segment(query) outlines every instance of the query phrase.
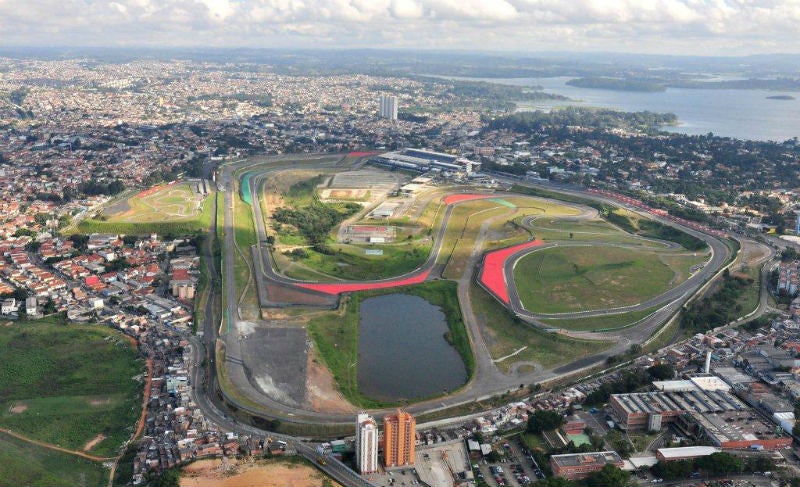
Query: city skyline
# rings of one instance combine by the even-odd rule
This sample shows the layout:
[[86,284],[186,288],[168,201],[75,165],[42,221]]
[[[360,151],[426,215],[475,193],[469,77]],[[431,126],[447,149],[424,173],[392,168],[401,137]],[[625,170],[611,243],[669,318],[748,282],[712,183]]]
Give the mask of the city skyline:
[[5,46],[211,47],[382,48],[539,52],[548,50],[589,52],[606,51],[661,54],[745,55],[763,53],[798,53],[800,46],[795,42],[796,24],[800,17],[800,4],[791,0],[750,2],[738,1],[695,2],[688,0],[664,0],[653,2],[575,0],[569,3],[546,0],[472,0],[458,3],[450,0],[320,0],[309,2],[266,0],[191,0],[122,0],[115,2],[98,2],[37,0],[21,5],[4,0],[0,2],[0,38]]

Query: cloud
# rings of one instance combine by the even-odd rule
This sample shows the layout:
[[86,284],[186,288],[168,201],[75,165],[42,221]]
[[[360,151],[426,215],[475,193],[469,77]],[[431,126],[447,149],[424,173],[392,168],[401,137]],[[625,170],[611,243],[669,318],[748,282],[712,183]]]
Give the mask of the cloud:
[[[0,0],[0,45],[204,45],[310,47],[358,47],[363,46],[516,50],[569,48],[684,53],[745,53],[763,51],[799,52],[796,27],[800,21],[800,0],[112,0]],[[738,46],[739,52],[730,52],[730,46]]]

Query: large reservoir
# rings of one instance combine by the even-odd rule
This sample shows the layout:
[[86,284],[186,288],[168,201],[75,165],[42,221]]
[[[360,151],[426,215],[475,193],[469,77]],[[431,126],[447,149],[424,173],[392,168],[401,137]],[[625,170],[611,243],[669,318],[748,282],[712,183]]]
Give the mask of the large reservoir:
[[[571,100],[546,100],[518,103],[519,111],[546,110],[566,106],[580,106],[606,108],[624,111],[650,111],[662,113],[670,112],[678,115],[679,125],[664,127],[664,130],[695,135],[704,135],[711,131],[716,135],[745,139],[782,141],[800,136],[800,97],[797,93],[754,89],[704,89],[668,88],[662,92],[637,92],[578,87],[565,84],[572,78],[566,77],[540,78],[464,78],[450,77],[456,79],[476,80],[518,86],[541,86],[545,92],[567,96]],[[776,95],[794,95],[791,99],[779,100],[767,98]]]
[[464,362],[457,351],[444,337],[448,329],[445,316],[441,309],[420,297],[402,294],[391,294],[364,299],[360,304],[359,313],[358,376],[358,386],[361,393],[370,398],[390,402],[423,398],[454,390],[466,382],[467,372]]

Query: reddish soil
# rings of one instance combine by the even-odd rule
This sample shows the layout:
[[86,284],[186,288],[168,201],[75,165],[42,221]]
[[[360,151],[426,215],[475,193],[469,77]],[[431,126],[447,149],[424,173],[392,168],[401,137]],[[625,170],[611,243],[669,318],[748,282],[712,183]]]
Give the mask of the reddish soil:
[[144,430],[147,413],[147,405],[149,401],[152,383],[153,369],[153,363],[152,359],[147,359],[147,366],[148,374],[143,393],[143,401],[141,414],[138,422],[136,431],[132,439],[133,440],[140,436]]
[[83,448],[83,451],[87,452],[91,450],[91,449],[102,441],[107,438],[106,435],[102,434],[99,434],[94,438],[85,444]]
[[[324,475],[308,465],[295,465],[280,463],[249,462],[245,460],[239,461],[233,459],[221,460],[215,459],[197,461],[185,467],[180,482],[180,487],[317,487],[323,483]],[[332,481],[332,485],[340,485]]]

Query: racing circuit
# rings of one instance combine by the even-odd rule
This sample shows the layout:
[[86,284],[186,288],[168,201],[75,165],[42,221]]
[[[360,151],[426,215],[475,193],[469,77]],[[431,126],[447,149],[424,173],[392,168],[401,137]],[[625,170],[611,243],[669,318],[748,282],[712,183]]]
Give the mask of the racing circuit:
[[[731,253],[727,245],[715,236],[653,214],[634,209],[640,214],[702,239],[712,249],[709,261],[689,278],[665,292],[636,305],[619,308],[544,315],[527,310],[521,305],[513,274],[515,263],[527,254],[558,245],[533,238],[526,242],[484,252],[480,250],[486,231],[484,224],[467,268],[459,282],[458,296],[476,360],[476,370],[471,381],[460,390],[446,397],[421,402],[407,407],[412,412],[424,412],[479,400],[525,382],[531,383],[571,374],[602,362],[609,356],[623,352],[633,343],[641,343],[651,335],[729,260]],[[342,294],[356,291],[401,287],[441,278],[441,264],[437,264],[453,210],[461,204],[483,199],[528,198],[525,194],[460,192],[455,189],[439,197],[443,212],[440,224],[434,229],[433,246],[427,259],[420,267],[403,275],[377,280],[351,281],[307,281],[289,278],[276,272],[265,244],[268,235],[264,216],[257,196],[264,179],[278,172],[298,167],[297,155],[290,166],[276,164],[289,158],[284,156],[257,163],[238,163],[222,167],[218,181],[224,189],[224,218],[222,222],[225,238],[223,274],[226,307],[223,319],[229,324],[218,328],[226,350],[227,371],[238,388],[247,389],[249,381],[245,354],[246,340],[236,332],[240,320],[238,304],[240,299],[233,275],[233,252],[248,252],[238,248],[234,239],[233,204],[236,182],[243,185],[241,193],[251,195],[253,218],[258,243],[250,249],[254,265],[252,272],[260,306],[264,308],[303,306],[334,308]],[[626,330],[624,336],[604,333],[583,333],[596,339],[614,339],[617,343],[608,350],[559,367],[538,369],[534,372],[507,374],[498,370],[485,342],[471,307],[468,290],[474,277],[478,283],[496,299],[524,321],[536,327],[550,331],[559,331],[538,322],[544,318],[576,318],[608,315],[652,308],[656,311]],[[301,398],[288,399],[262,392],[241,392],[250,398],[246,403],[227,396],[232,403],[255,414],[266,414],[296,422],[327,423],[345,423],[351,420],[351,414],[311,411],[303,407]],[[338,167],[344,159],[332,160],[330,156],[305,156],[302,162],[303,168],[352,171],[352,167]],[[558,201],[558,205],[576,207],[580,215],[566,218],[588,219],[594,216],[594,210],[577,204]],[[573,191],[572,194],[603,203],[619,204],[605,195]],[[586,240],[567,244],[577,246],[590,246],[604,243]],[[522,222],[535,231],[533,219]],[[264,326],[281,326],[280,322],[268,323]],[[664,242],[665,248],[675,244]]]

